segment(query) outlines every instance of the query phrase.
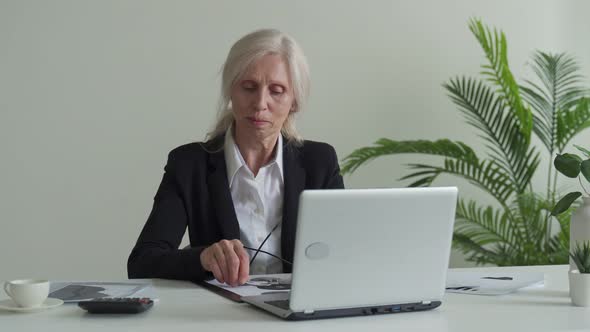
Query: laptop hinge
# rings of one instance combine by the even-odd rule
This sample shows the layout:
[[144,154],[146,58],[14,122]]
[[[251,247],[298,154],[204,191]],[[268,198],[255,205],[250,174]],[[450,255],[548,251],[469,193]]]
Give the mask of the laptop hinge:
[[314,312],[314,310],[312,309],[304,309],[303,312],[305,314],[313,314]]

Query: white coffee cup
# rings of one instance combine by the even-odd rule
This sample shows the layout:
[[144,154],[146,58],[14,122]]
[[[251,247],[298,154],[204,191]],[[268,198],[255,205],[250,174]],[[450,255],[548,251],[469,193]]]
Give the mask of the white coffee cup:
[[47,299],[49,292],[49,280],[25,279],[20,280],[7,281],[4,285],[4,290],[19,307],[30,308],[38,307]]

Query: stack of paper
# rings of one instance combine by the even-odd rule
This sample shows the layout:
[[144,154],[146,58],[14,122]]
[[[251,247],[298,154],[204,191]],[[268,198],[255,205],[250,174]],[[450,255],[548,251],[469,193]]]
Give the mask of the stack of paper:
[[453,270],[448,272],[446,287],[446,291],[450,293],[459,293],[477,295],[498,295],[511,293],[519,289],[526,287],[539,286],[543,286],[544,282],[544,274],[533,272],[511,272],[501,273],[481,272],[459,271]]

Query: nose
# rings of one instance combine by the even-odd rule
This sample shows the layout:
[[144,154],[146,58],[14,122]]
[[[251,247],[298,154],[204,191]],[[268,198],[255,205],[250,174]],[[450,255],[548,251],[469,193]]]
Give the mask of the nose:
[[259,89],[255,97],[254,104],[256,111],[263,111],[268,109],[268,106],[267,101],[268,103],[267,89],[263,88]]

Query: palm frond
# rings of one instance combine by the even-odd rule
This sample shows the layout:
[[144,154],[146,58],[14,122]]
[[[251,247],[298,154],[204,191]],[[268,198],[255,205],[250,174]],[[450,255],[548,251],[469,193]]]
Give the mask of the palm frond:
[[456,211],[455,232],[468,236],[474,242],[482,246],[499,243],[504,243],[510,246],[517,247],[521,241],[521,235],[510,224],[510,215],[504,211],[498,209],[494,209],[490,206],[485,207],[479,207],[475,201],[471,200],[467,203],[463,200],[459,200]]
[[520,262],[514,262],[515,264],[532,265],[564,264],[568,263],[569,232],[569,219],[566,220],[560,216],[558,219],[559,229],[553,229],[551,212],[555,200],[546,198],[533,192],[529,192],[525,194],[520,195],[511,207],[514,217],[512,221],[514,225],[525,232],[527,240],[522,242],[522,249],[519,254],[520,258]]
[[578,150],[584,154],[586,158],[590,158],[590,150],[587,149],[583,147],[578,145],[574,145]]
[[455,142],[445,139],[434,141],[423,140],[409,141],[396,141],[383,138],[375,142],[373,146],[364,147],[354,150],[351,154],[344,158],[341,171],[342,174],[352,173],[360,166],[378,157],[392,154],[411,153],[417,153],[442,156],[459,159],[463,160],[470,163],[477,163],[478,159],[474,151],[468,146],[461,142]]
[[490,207],[478,207],[476,201],[459,201],[457,208],[455,230],[455,236],[460,235],[471,240],[470,247],[479,246],[485,248],[486,252],[477,251],[475,255],[466,258],[477,263],[491,263],[501,266],[518,265],[561,264],[568,263],[567,250],[569,243],[567,234],[562,228],[552,235],[547,218],[551,204],[542,197],[534,194],[520,195],[509,209],[494,209]]
[[569,233],[559,232],[551,237],[550,241],[549,241],[546,253],[546,261],[539,264],[539,265],[544,264],[546,265],[549,264],[553,265],[558,264],[568,264],[569,260],[568,256],[569,246]]
[[466,255],[466,259],[469,261],[475,262],[478,264],[487,264],[491,263],[494,264],[498,261],[502,260],[502,256],[498,254],[493,251],[489,250],[473,241],[467,236],[460,233],[454,232],[453,237],[453,247],[461,252]]
[[538,153],[535,148],[530,148],[526,154],[524,154],[524,157],[516,158],[514,160],[516,168],[516,177],[521,180],[518,181],[519,185],[517,192],[520,194],[524,193],[530,185],[533,177],[541,160],[539,151]]
[[526,85],[521,87],[523,98],[532,108],[534,112],[534,131],[551,154],[558,149],[559,138],[557,129],[558,111],[566,111],[575,108],[588,93],[587,89],[582,87],[582,77],[579,73],[579,67],[574,58],[566,54],[549,54],[537,50],[532,56],[532,62],[531,67],[540,83],[535,83],[529,80],[525,81]]
[[468,123],[476,128],[481,132],[480,136],[487,142],[487,146],[491,153],[492,158],[511,178],[515,187],[519,193],[523,192],[529,184],[532,174],[536,170],[539,160],[534,148],[530,148],[526,139],[519,130],[518,119],[511,113],[507,109],[501,98],[496,96],[494,92],[482,82],[475,79],[456,78],[443,85],[448,91],[450,97],[463,113]]
[[557,120],[556,139],[556,145],[559,152],[562,152],[571,139],[582,131],[590,126],[590,100],[584,97],[576,106],[573,110],[559,110],[556,116]]
[[549,241],[550,234],[549,213],[546,209],[545,199],[531,192],[519,195],[510,207],[513,217],[511,221],[513,223],[513,227],[519,229],[521,233],[525,235],[521,245],[527,250],[538,251],[542,251]]
[[401,178],[398,180],[419,179],[408,186],[428,186],[439,175],[444,173],[461,177],[467,180],[478,187],[492,195],[500,204],[505,205],[509,197],[513,194],[515,189],[511,183],[510,179],[496,163],[485,160],[479,163],[468,162],[463,160],[446,158],[442,167],[422,164],[410,164],[407,166],[417,171]]
[[525,140],[526,144],[529,144],[533,125],[533,119],[531,111],[524,105],[520,97],[519,86],[516,82],[509,68],[507,53],[507,42],[504,33],[495,29],[493,31],[483,25],[481,21],[477,19],[472,19],[469,24],[469,28],[480,44],[490,64],[482,66],[484,70],[482,74],[488,77],[488,80],[498,87],[497,91],[502,97],[509,109],[519,121],[519,129]]

